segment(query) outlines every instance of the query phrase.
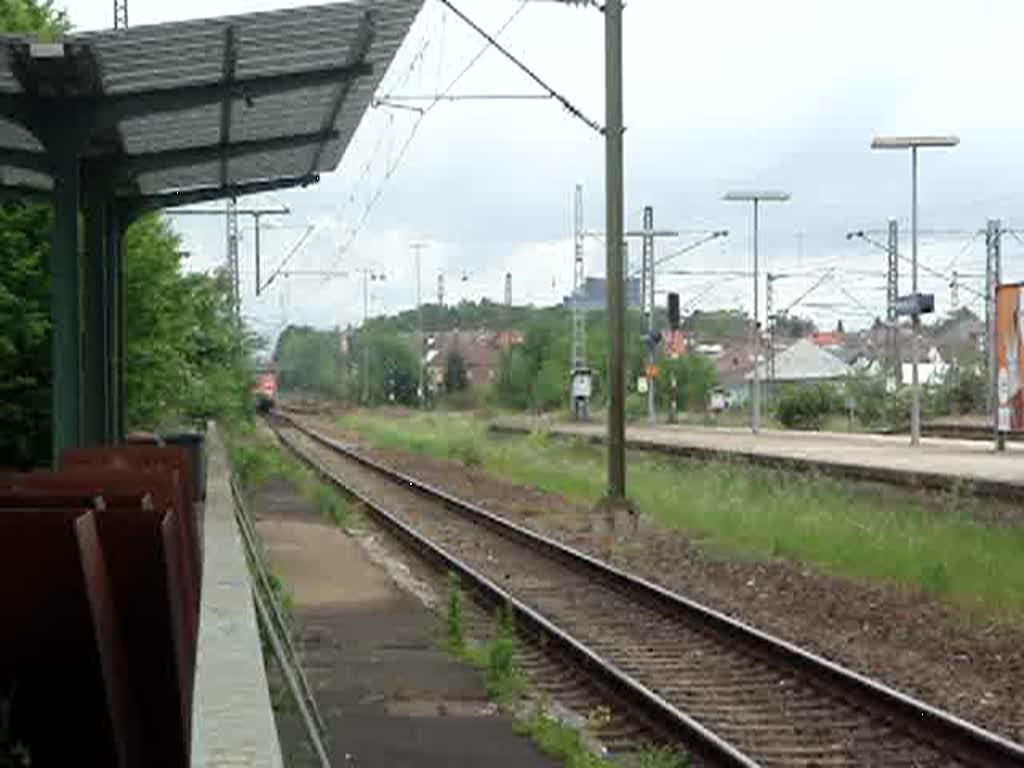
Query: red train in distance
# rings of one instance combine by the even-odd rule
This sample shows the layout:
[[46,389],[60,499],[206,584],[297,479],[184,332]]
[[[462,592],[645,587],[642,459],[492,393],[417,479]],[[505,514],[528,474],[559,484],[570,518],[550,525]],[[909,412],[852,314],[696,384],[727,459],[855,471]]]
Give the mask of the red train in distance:
[[277,383],[276,378],[276,373],[272,366],[267,366],[258,371],[256,375],[256,382],[253,390],[253,394],[257,407],[260,411],[267,412],[273,409],[276,404]]

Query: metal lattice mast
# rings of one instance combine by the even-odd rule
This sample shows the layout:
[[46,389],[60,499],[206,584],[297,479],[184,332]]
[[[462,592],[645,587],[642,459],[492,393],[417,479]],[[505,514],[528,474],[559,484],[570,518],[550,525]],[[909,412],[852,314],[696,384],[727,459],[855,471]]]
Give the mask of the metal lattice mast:
[[1001,222],[997,219],[991,219],[987,221],[986,236],[986,279],[985,302],[987,335],[986,342],[986,369],[988,385],[987,392],[987,401],[988,413],[993,416],[995,429],[998,433],[998,406],[996,348],[995,341],[997,324],[995,302],[996,291],[1001,278],[1000,250],[1001,240]]
[[585,310],[581,305],[585,283],[583,210],[583,185],[576,185],[574,204],[574,269],[572,299],[572,343],[570,367],[572,371],[586,366],[586,325]]
[[113,4],[114,20],[114,29],[123,29],[128,27],[128,5],[127,0],[114,0]]
[[231,293],[233,311],[236,322],[240,320],[241,310],[239,260],[238,249],[238,222],[237,201],[233,198],[228,198],[226,202],[226,244],[227,266],[231,281]]
[[[654,253],[655,246],[654,223],[654,211],[652,206],[645,206],[643,213],[642,259],[642,307],[646,317],[647,330],[650,338],[654,331],[655,319],[655,284]],[[655,379],[651,372],[655,364],[655,350],[653,342],[649,341],[647,378],[648,382],[647,398],[649,419],[652,423],[656,420],[654,387]],[[628,264],[626,274],[628,274]]]
[[897,385],[902,383],[902,362],[899,351],[896,305],[899,290],[898,223],[896,219],[889,219],[888,224],[887,265],[887,286],[886,291],[887,305],[887,330],[888,352]]
[[439,307],[444,308],[445,292],[445,279],[443,273],[439,273],[437,280],[437,299]]
[[768,360],[767,373],[769,390],[771,394],[775,376],[776,318],[774,312],[774,284],[777,276],[769,271],[766,275],[766,313],[768,344]]

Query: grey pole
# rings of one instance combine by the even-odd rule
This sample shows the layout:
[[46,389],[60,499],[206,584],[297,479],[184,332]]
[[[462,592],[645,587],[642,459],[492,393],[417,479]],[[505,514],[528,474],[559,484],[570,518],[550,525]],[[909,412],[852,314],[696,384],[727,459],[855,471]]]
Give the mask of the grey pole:
[[753,366],[751,425],[752,432],[756,434],[760,428],[760,378],[759,365],[760,339],[758,323],[759,311],[759,228],[758,224],[759,214],[759,202],[756,197],[753,201],[753,217],[754,221],[753,236],[753,259],[754,263],[753,274],[753,320],[751,334],[751,345],[753,356]]
[[[650,335],[654,330],[655,290],[654,247],[655,240],[654,233],[654,214],[653,207],[646,206],[643,213],[644,238],[643,242],[644,278],[645,282],[644,291],[646,301],[645,308],[647,315],[647,330]],[[647,375],[648,383],[648,390],[647,394],[649,419],[652,424],[656,423],[655,384],[655,378]],[[654,366],[656,358],[654,346],[649,346],[648,363],[649,368]]]
[[626,493],[625,440],[625,319],[623,253],[623,126],[622,39],[622,0],[607,0],[605,7],[606,81],[606,266],[608,286],[608,310],[610,339],[608,383],[609,394],[608,433],[608,500],[612,505],[625,503]]
[[254,246],[255,266],[255,274],[256,296],[259,296],[261,291],[261,275],[260,226],[260,220],[261,214],[256,213],[253,217],[254,221],[254,232],[255,242]]
[[364,304],[363,327],[363,399],[364,406],[369,404],[369,351],[368,340],[366,336],[366,325],[368,318],[368,311],[369,293],[368,289],[369,279],[369,270],[363,269],[363,292]]
[[[912,369],[911,446],[918,446],[920,442],[920,387],[918,363],[919,349],[920,315],[916,312],[912,317],[912,336],[911,341]],[[912,244],[912,291],[915,296],[918,292],[918,246],[917,223],[918,208],[917,195],[917,146],[911,146],[912,170],[912,210],[911,214]]]
[[999,219],[990,219],[988,223],[986,237],[988,249],[987,266],[987,286],[986,305],[989,309],[988,328],[988,336],[989,398],[996,450],[1005,450],[1005,437],[999,430],[998,371],[996,343],[997,321],[996,292],[1001,279],[1001,223]]
[[424,367],[424,345],[425,335],[423,319],[421,284],[421,251],[424,246],[424,243],[414,243],[410,246],[414,249],[415,255],[416,281],[416,299],[418,318],[418,395],[420,408],[425,407],[426,401]]

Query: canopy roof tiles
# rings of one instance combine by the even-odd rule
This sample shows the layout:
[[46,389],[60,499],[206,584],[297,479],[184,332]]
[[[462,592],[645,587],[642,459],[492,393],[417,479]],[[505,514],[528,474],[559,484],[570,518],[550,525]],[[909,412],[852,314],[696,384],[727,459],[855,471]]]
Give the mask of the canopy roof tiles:
[[352,2],[73,35],[54,45],[34,44],[23,38],[0,37],[0,188],[9,193],[48,192],[57,155],[71,140],[83,161],[100,163],[113,174],[115,196],[124,199],[188,202],[275,186],[307,183],[337,166],[392,59],[407,33],[424,0],[360,0]]

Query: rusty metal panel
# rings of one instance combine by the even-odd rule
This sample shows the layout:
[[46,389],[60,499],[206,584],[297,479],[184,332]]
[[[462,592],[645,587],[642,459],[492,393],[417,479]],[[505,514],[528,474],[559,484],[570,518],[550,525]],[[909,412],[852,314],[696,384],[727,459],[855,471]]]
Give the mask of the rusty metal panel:
[[98,535],[95,512],[89,512],[79,516],[73,521],[86,597],[90,611],[94,636],[106,693],[105,700],[110,719],[119,766],[144,765],[142,735],[139,729],[137,703],[130,685],[129,669],[116,606],[114,600],[103,546]]
[[84,563],[74,521],[90,511],[85,509],[0,509],[0,613],[4,616],[0,642],[0,693],[11,700],[10,738],[28,748],[33,765],[119,765],[118,735],[108,705],[108,684],[116,684],[116,675],[105,677],[105,672],[117,666],[103,663],[117,653],[109,648],[101,654],[98,638],[109,634],[109,625],[98,630],[95,621],[109,619],[101,571],[94,556],[94,548],[86,543]]

